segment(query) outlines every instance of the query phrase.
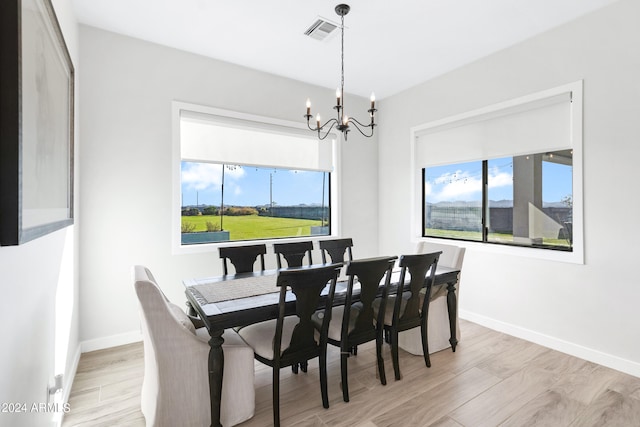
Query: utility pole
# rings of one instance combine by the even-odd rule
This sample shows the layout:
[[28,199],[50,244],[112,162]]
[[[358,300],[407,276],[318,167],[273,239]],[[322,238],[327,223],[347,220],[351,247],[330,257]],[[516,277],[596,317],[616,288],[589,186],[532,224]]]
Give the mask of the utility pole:
[[220,227],[221,231],[224,231],[223,224],[223,220],[224,200],[224,186],[225,170],[225,166],[223,163],[222,168],[222,178],[221,189],[220,220]]
[[273,203],[272,190],[273,182],[272,177],[273,173],[270,173],[270,216],[273,217]]

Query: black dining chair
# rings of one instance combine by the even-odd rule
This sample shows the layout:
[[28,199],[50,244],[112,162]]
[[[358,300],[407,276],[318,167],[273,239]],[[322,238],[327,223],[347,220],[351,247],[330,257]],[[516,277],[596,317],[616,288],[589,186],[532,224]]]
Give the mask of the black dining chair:
[[260,272],[265,270],[264,256],[266,253],[266,244],[260,244],[258,245],[254,245],[231,247],[219,247],[219,255],[222,260],[223,266],[223,271],[224,275],[228,275],[228,268],[227,261],[229,261],[233,264],[236,273],[245,273],[254,271],[254,265],[257,259],[260,258]]
[[323,263],[327,263],[327,255],[329,255],[331,262],[336,263],[348,261],[352,261],[352,251],[353,243],[351,238],[342,238],[344,239],[324,240],[319,241],[319,247],[321,251],[322,259]]
[[[254,265],[257,259],[260,258],[260,271],[264,271],[265,269],[264,255],[266,254],[266,245],[262,244],[254,245],[231,247],[219,247],[219,255],[222,260],[223,270],[224,276],[228,275],[228,267],[227,260],[233,264],[236,273],[246,273],[254,271]],[[186,304],[189,315],[196,316],[196,312],[188,301]]]
[[303,241],[305,242],[281,243],[274,243],[273,247],[277,257],[277,267],[278,269],[282,268],[282,257],[286,260],[288,267],[302,267],[305,256],[307,257],[308,265],[312,265],[313,263],[312,259],[313,241]]
[[[244,327],[239,333],[246,343],[254,349],[255,359],[272,367],[273,419],[274,426],[280,426],[279,403],[279,373],[281,368],[302,363],[315,357],[319,357],[319,371],[322,400],[324,409],[329,407],[326,360],[327,344],[327,334],[337,278],[341,265],[333,264],[313,267],[279,270],[276,285],[280,287],[279,310],[277,319],[261,322]],[[325,320],[318,325],[319,336],[316,338],[316,328],[311,318],[320,304],[322,291],[329,284],[328,292],[322,313]],[[286,312],[286,298],[288,289],[295,295],[295,315]]]
[[[427,326],[428,312],[432,286],[439,258],[441,252],[431,253],[401,256],[399,263],[401,270],[396,294],[388,296],[386,303],[381,297],[375,300],[373,305],[375,314],[379,319],[380,313],[384,313],[384,329],[389,339],[393,363],[395,377],[396,381],[401,378],[399,364],[398,333],[420,326],[421,330],[423,356],[427,367],[431,367],[428,345]],[[427,292],[420,292],[425,288]],[[410,277],[407,281],[407,272]]]
[[[345,300],[345,305],[333,307],[331,314],[331,321],[328,332],[328,343],[340,347],[341,359],[341,375],[343,398],[345,402],[349,401],[347,366],[348,357],[352,354],[352,349],[358,345],[371,341],[376,340],[376,350],[378,370],[381,384],[386,385],[386,379],[382,354],[383,336],[383,321],[381,312],[379,318],[374,317],[373,303],[381,290],[382,292],[380,307],[384,310],[384,304],[386,300],[392,271],[397,257],[380,257],[353,261],[347,264],[346,273],[348,277],[348,283]],[[318,312],[313,315],[313,321],[318,328],[324,325],[326,313]],[[353,288],[355,283],[360,284],[360,296],[357,302],[353,302]]]
[[[304,258],[306,255],[308,261],[308,265],[312,265],[312,259],[313,241],[306,241],[304,242],[282,243],[277,243],[273,244],[276,255],[278,269],[282,268],[282,257],[286,260],[288,267],[302,267]],[[292,370],[297,375],[299,367],[303,372],[307,372],[308,364],[307,362],[300,362],[302,363],[292,365]]]

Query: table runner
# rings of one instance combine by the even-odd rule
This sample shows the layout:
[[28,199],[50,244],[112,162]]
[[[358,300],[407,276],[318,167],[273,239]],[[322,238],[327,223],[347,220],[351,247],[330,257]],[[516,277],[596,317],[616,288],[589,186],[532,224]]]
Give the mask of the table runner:
[[277,275],[266,275],[264,276],[258,276],[234,279],[232,280],[204,283],[192,286],[192,290],[200,296],[207,303],[211,303],[230,300],[279,292],[279,288],[276,285]]
[[[254,276],[242,278],[235,278],[231,280],[213,281],[192,286],[191,289],[198,298],[203,300],[205,304],[244,298],[279,292],[279,288],[276,286],[277,274],[271,275]],[[393,270],[391,282],[396,284],[399,279],[399,269]],[[354,283],[354,288],[359,287],[357,278]],[[346,276],[342,284],[346,289]],[[336,291],[342,287],[339,285]],[[339,284],[341,281],[339,277]]]

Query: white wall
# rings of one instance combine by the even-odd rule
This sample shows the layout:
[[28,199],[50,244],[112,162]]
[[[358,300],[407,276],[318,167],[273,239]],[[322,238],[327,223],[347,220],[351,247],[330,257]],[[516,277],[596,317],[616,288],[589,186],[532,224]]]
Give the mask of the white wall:
[[[69,392],[78,356],[78,317],[77,298],[78,292],[77,267],[76,225],[55,232],[20,246],[0,247],[0,282],[2,289],[0,316],[0,331],[3,343],[0,355],[0,403],[25,403],[28,413],[0,413],[0,426],[54,426],[54,413],[30,412],[32,404],[47,403],[47,388],[54,375],[62,373],[65,377],[65,393]],[[78,68],[77,45],[78,41],[77,24],[69,0],[54,0],[53,4],[62,28],[74,65]],[[76,151],[80,142],[76,138]]]
[[637,214],[640,204],[636,189],[636,174],[640,152],[640,52],[638,48],[640,4],[637,0],[623,0],[597,12],[382,101],[379,141],[380,147],[380,247],[392,252],[413,251],[410,209],[397,208],[410,205],[410,127],[584,79],[584,187],[585,265],[579,265],[494,254],[474,244],[467,249],[460,299],[460,308],[463,316],[498,329],[640,376],[640,342],[637,338],[640,321],[637,307],[640,300],[640,277],[635,269],[640,231]]
[[[175,100],[303,123],[305,100],[310,96],[316,106],[326,105],[325,117],[336,100],[332,91],[89,27],[80,26],[80,55],[83,67],[80,81],[82,110],[79,117],[83,145],[79,163],[82,182],[80,197],[83,216],[80,243],[82,249],[81,268],[81,336],[85,350],[118,344],[136,339],[139,328],[137,308],[130,275],[132,264],[143,264],[149,267],[170,299],[180,304],[185,300],[182,278],[222,275],[221,263],[216,250],[206,254],[171,255],[171,155],[172,133],[171,102]],[[342,145],[343,182],[342,187],[342,235],[354,238],[354,251],[359,257],[377,254],[377,140],[358,137],[352,132],[347,143]],[[367,100],[359,98],[350,102],[366,114]],[[274,255],[267,257],[270,266],[275,267]]]

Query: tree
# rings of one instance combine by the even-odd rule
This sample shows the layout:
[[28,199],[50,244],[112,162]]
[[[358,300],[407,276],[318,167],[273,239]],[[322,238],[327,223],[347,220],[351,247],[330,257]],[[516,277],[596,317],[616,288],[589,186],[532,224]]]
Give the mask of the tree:
[[218,210],[216,207],[212,206],[208,206],[203,209],[203,215],[218,215]]
[[573,204],[572,199],[572,195],[565,195],[561,200],[562,203],[571,208]]
[[192,207],[193,208],[183,209],[182,212],[182,216],[197,216],[201,215],[201,214],[198,208]]

